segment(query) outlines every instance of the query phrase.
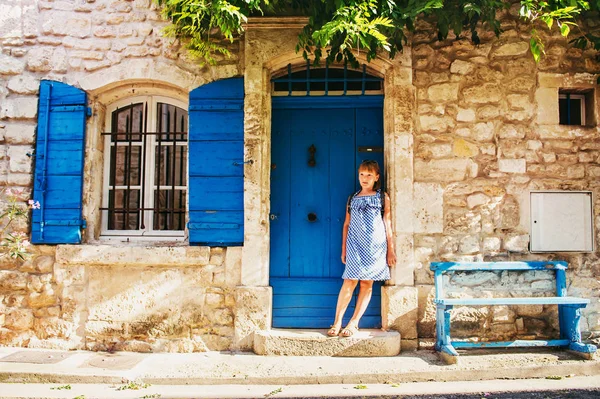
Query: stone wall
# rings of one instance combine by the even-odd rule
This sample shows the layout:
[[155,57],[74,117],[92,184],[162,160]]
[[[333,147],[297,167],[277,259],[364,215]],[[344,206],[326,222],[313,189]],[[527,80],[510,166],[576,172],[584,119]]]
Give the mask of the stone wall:
[[52,247],[36,247],[37,256],[9,270],[0,270],[0,295],[2,299],[0,325],[0,342],[4,345],[70,349],[186,352],[231,349],[234,345],[234,320],[236,309],[236,284],[239,280],[239,266],[240,250],[202,247],[178,247],[164,248],[137,246],[80,245]]
[[[61,81],[85,90],[94,115],[88,120],[84,180],[84,216],[89,223],[81,246],[34,246],[32,258],[24,262],[13,262],[3,259],[0,263],[0,345],[72,349],[156,351],[181,351],[225,350],[237,347],[234,331],[237,289],[241,278],[241,250],[201,247],[106,244],[99,240],[101,186],[103,165],[102,133],[106,106],[119,98],[136,94],[160,94],[186,99],[189,91],[209,81],[240,74],[239,43],[231,46],[232,58],[217,58],[217,65],[209,68],[188,59],[178,42],[162,37],[161,30],[165,25],[151,0],[120,1],[106,0],[73,1],[6,0],[0,6],[0,185],[21,189],[20,199],[25,200],[31,197],[32,174],[39,82],[44,79]],[[14,226],[16,231],[28,232],[27,223]],[[237,339],[247,339],[248,331]]]
[[[251,349],[253,330],[271,328],[271,293],[268,284],[268,237],[270,142],[270,75],[291,62],[300,65],[305,61],[293,51],[296,35],[279,21],[275,35],[268,24],[249,29],[245,38],[231,47],[233,58],[219,60],[215,67],[200,66],[188,59],[178,43],[161,37],[162,22],[151,0],[102,0],[74,1],[4,0],[0,6],[0,180],[3,185],[23,189],[22,200],[30,197],[39,80],[59,80],[86,90],[94,114],[88,121],[84,191],[84,215],[88,222],[84,246],[34,247],[34,258],[23,263],[4,260],[0,263],[0,345],[106,350],[183,351]],[[547,35],[546,57],[537,66],[528,50],[529,28],[518,21],[515,8],[502,14],[504,33],[500,39],[483,32],[481,46],[453,37],[438,43],[428,23],[420,23],[409,48],[394,61],[379,57],[369,66],[385,77],[386,104],[384,112],[386,168],[394,210],[397,248],[402,258],[384,295],[384,323],[403,332],[403,339],[431,339],[434,335],[433,281],[428,262],[435,260],[469,260],[566,259],[569,263],[568,292],[592,299],[581,322],[586,338],[600,336],[600,260],[597,253],[529,254],[528,195],[531,190],[588,190],[594,193],[595,238],[600,230],[600,130],[596,127],[572,128],[558,125],[558,89],[563,88],[595,89],[595,119],[600,118],[597,79],[600,69],[591,52],[572,49],[557,31]],[[193,88],[217,79],[242,75],[246,78],[246,156],[256,161],[246,169],[246,247],[226,249],[178,246],[126,246],[98,241],[103,155],[100,137],[107,105],[121,97],[158,91],[184,97]],[[504,307],[492,309],[463,308],[457,311],[454,320],[458,336],[494,339],[556,335],[556,315],[552,307]],[[449,282],[460,294],[511,295],[523,290],[544,296],[549,286],[548,275],[483,274],[477,277],[457,275]],[[27,231],[29,226],[21,223],[16,230]]]
[[[597,252],[586,253],[529,254],[529,192],[535,190],[586,190],[594,193],[594,217],[596,243],[600,226],[600,186],[598,173],[600,164],[600,129],[596,127],[566,126],[558,124],[558,92],[560,88],[595,89],[595,115],[599,114],[597,76],[600,72],[600,64],[594,58],[594,53],[571,48],[556,30],[545,35],[547,55],[537,66],[528,48],[531,27],[518,21],[515,7],[502,15],[502,27],[506,30],[499,39],[482,32],[482,45],[475,46],[467,40],[453,37],[443,42],[437,41],[428,24],[421,23],[413,39],[414,84],[417,88],[417,132],[415,136],[415,256],[417,260],[415,280],[419,290],[419,337],[424,338],[435,336],[435,308],[433,304],[433,275],[429,269],[429,261],[482,260],[564,259],[570,263],[567,276],[569,294],[591,298],[591,304],[584,311],[582,329],[587,338],[600,337],[600,259]],[[453,321],[458,336],[480,339],[504,339],[536,336],[557,337],[557,318],[553,307],[513,307],[475,308],[463,307],[455,311]],[[508,274],[480,273],[466,277],[457,275],[451,281],[463,296],[483,293],[488,296],[550,295],[554,288],[549,276],[537,273]]]

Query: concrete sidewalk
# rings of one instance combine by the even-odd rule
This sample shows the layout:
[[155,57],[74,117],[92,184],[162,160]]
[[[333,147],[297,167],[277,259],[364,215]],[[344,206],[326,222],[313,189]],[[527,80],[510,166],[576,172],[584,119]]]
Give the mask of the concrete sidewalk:
[[600,360],[582,360],[568,351],[543,349],[462,350],[459,365],[445,365],[432,350],[406,352],[394,357],[351,358],[343,357],[306,357],[260,356],[248,353],[213,352],[184,354],[164,353],[147,354],[127,352],[110,353],[79,351],[63,351],[16,348],[0,348],[0,383],[52,383],[73,384],[77,383],[116,384],[135,380],[157,385],[221,385],[227,384],[246,385],[345,384],[380,384],[437,381],[467,381],[501,379],[545,378],[555,376],[600,376]]
[[367,398],[388,399],[415,399],[424,398],[448,399],[457,397],[474,399],[521,398],[582,398],[597,399],[600,395],[600,378],[594,377],[572,377],[559,380],[539,379],[511,380],[495,380],[460,382],[431,382],[359,385],[351,384],[294,385],[145,385],[130,387],[124,384],[74,384],[70,385],[48,384],[0,384],[0,399],[71,399],[82,396],[86,399],[134,399],[147,398],[246,399],[268,398],[277,399],[363,399]]

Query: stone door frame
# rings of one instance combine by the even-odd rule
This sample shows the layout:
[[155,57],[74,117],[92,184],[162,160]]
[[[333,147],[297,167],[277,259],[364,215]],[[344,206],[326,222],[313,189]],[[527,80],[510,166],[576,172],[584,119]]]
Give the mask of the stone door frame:
[[[244,186],[245,233],[242,254],[241,286],[238,290],[239,300],[250,301],[237,306],[235,326],[236,346],[240,349],[252,349],[252,333],[257,330],[270,330],[272,317],[272,294],[269,284],[269,236],[271,133],[271,77],[289,65],[305,65],[306,61],[294,49],[299,31],[307,21],[302,18],[258,18],[249,20],[244,40],[245,122],[245,158],[253,162],[246,164]],[[368,63],[362,53],[358,57],[360,62],[367,64],[368,72],[384,78],[384,156],[386,168],[384,172],[393,210],[392,220],[399,264],[392,270],[392,278],[382,291],[382,328],[401,331],[403,340],[416,340],[417,291],[414,286],[413,197],[413,132],[416,97],[412,79],[412,60],[410,48],[407,48],[392,61],[386,56],[380,57]]]

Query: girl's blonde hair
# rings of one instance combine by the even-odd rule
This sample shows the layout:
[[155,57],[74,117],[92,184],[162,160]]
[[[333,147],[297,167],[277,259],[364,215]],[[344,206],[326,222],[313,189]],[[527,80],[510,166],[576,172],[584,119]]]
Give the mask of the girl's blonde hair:
[[373,190],[377,190],[381,188],[381,177],[380,168],[378,162],[374,160],[364,160],[360,165],[358,169],[359,171],[361,170],[365,170],[380,176],[380,177],[374,184]]

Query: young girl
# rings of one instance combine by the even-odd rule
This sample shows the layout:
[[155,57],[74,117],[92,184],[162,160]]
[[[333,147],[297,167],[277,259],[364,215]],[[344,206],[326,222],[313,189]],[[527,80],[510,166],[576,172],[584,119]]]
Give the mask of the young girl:
[[[389,196],[385,193],[381,193],[380,173],[379,164],[375,161],[368,160],[361,163],[358,169],[358,174],[361,190],[350,198],[343,229],[343,235],[341,260],[346,266],[342,276],[344,280],[338,298],[334,323],[328,332],[328,336],[338,336],[349,337],[358,331],[359,322],[367,307],[372,295],[373,280],[381,281],[390,279],[389,267],[395,266],[396,258],[392,236]],[[360,288],[354,314],[344,329],[341,329],[343,316],[350,301],[355,288],[360,280]],[[382,194],[385,195],[382,215]]]

